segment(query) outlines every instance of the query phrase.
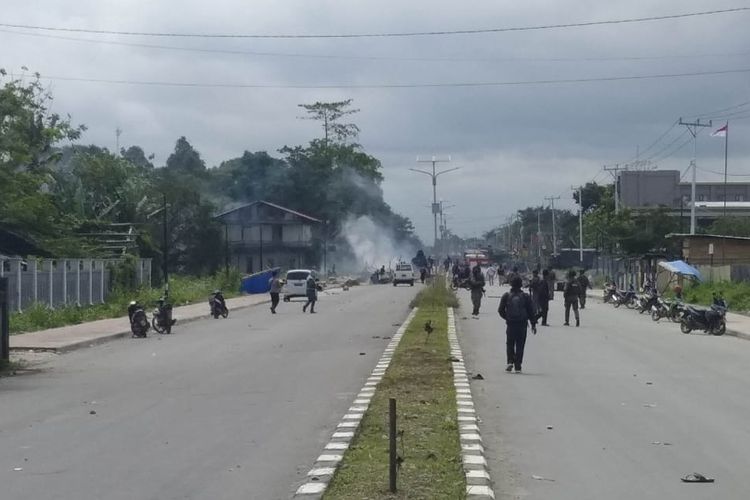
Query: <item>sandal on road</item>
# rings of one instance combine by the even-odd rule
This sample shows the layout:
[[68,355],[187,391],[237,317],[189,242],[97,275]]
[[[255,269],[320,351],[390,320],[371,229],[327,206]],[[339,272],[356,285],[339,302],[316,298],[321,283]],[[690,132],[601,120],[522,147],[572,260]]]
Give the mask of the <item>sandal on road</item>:
[[695,472],[697,473],[691,473],[680,479],[684,482],[691,483],[714,483],[714,478],[708,478],[702,474]]

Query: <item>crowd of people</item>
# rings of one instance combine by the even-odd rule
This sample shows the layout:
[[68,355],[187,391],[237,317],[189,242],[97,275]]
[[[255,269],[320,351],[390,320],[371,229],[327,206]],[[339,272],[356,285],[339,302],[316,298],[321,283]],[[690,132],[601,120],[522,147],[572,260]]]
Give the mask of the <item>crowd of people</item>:
[[[541,326],[549,326],[549,303],[554,300],[557,283],[557,278],[554,270],[534,268],[530,277],[522,275],[516,265],[509,268],[495,264],[487,266],[471,265],[467,262],[453,261],[446,259],[443,264],[446,273],[451,272],[454,288],[466,288],[470,290],[473,309],[472,316],[479,317],[482,298],[485,294],[485,286],[509,284],[511,289],[503,295],[500,301],[498,312],[506,323],[506,346],[507,362],[506,371],[521,373],[526,338],[529,327],[535,335],[537,323],[541,321]],[[586,292],[592,286],[584,271],[578,273],[571,269],[568,273],[562,290],[564,314],[564,326],[570,326],[570,314],[572,310],[576,328],[581,326],[581,311],[586,305]]]

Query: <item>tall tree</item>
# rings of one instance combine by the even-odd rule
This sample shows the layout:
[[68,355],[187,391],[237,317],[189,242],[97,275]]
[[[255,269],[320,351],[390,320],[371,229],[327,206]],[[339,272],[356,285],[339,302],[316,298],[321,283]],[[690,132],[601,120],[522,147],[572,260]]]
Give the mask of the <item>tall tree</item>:
[[165,166],[169,170],[198,177],[203,177],[206,173],[206,166],[199,153],[192,146],[183,135],[177,140],[174,151],[168,158]]
[[304,109],[309,115],[303,119],[320,121],[324,131],[324,145],[327,149],[330,141],[341,143],[345,143],[352,139],[356,139],[360,130],[357,125],[352,123],[340,123],[339,120],[345,116],[357,113],[360,109],[349,109],[353,99],[347,99],[347,100],[335,102],[316,102],[312,104],[299,104],[298,106]]

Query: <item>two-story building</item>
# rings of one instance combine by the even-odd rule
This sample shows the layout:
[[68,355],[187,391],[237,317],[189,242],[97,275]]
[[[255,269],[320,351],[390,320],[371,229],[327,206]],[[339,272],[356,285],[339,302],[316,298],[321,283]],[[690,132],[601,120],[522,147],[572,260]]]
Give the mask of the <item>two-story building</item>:
[[218,220],[225,224],[225,231],[231,264],[244,273],[255,273],[272,267],[293,268],[316,268],[318,263],[315,259],[315,247],[319,244],[323,226],[322,221],[308,215],[265,201],[260,200],[234,208],[216,216]]

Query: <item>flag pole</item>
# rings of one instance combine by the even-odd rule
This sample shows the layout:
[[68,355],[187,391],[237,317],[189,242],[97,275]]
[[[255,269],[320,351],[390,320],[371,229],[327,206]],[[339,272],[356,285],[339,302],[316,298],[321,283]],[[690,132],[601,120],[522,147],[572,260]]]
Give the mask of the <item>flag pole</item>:
[[725,126],[725,155],[724,161],[725,159],[724,172],[724,202],[723,217],[726,218],[727,202],[727,169],[728,147],[728,120]]

